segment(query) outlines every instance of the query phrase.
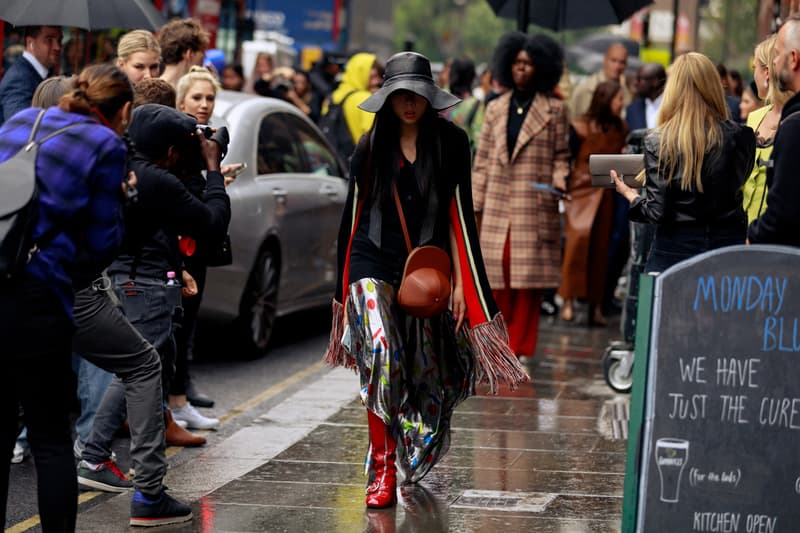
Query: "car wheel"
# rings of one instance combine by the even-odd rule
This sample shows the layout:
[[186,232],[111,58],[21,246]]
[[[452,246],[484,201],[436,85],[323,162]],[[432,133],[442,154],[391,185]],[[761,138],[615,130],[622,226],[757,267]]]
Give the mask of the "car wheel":
[[262,357],[265,353],[274,329],[277,308],[279,279],[279,261],[274,251],[266,247],[259,255],[252,272],[242,301],[238,323],[244,356],[248,358]]

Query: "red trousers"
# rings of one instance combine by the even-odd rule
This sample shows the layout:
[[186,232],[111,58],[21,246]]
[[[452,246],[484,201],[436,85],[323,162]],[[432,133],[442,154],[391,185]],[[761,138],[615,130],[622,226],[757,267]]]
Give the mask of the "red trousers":
[[502,263],[505,289],[493,289],[493,296],[508,326],[510,348],[519,356],[531,356],[535,354],[538,335],[538,327],[542,294],[541,289],[509,289],[510,271],[510,240],[507,236],[505,244]]

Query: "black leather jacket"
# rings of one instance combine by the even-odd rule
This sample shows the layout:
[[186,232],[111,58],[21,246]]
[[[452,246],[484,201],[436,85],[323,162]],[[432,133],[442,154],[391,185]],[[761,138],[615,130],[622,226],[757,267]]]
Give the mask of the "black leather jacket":
[[800,246],[800,174],[800,160],[797,155],[800,138],[800,116],[796,115],[800,110],[800,93],[797,93],[785,104],[781,117],[781,121],[776,134],[771,158],[775,167],[767,169],[767,208],[761,216],[750,224],[748,235],[751,244],[781,244],[793,246]]
[[680,170],[676,172],[669,185],[658,171],[658,130],[650,134],[644,140],[645,167],[646,173],[645,194],[632,202],[629,214],[630,221],[666,225],[686,224],[734,227],[738,225],[746,226],[746,216],[743,209],[742,187],[754,164],[756,142],[754,132],[748,127],[727,120],[720,123],[723,135],[722,146],[713,153],[706,154],[701,173],[703,193],[693,190],[680,190]]

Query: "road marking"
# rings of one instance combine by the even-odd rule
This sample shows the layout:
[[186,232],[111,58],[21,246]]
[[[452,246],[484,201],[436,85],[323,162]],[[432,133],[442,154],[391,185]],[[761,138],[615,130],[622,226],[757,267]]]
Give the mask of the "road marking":
[[[299,371],[232,409],[220,417],[220,425],[236,417],[285,390],[296,383],[321,370],[326,366],[322,360]],[[39,514],[16,524],[5,530],[5,533],[22,533],[41,524]],[[100,495],[99,491],[82,492],[78,499],[78,505],[89,501]],[[173,446],[166,448],[165,453],[167,458],[172,457],[184,447]]]
[[[280,382],[272,386],[255,396],[232,409],[220,417],[220,425],[236,417],[285,390],[292,385],[306,378],[310,375],[321,370],[326,366],[322,360],[316,363],[299,371]],[[178,453],[184,447],[176,446],[171,446],[166,449],[165,454],[168,459]]]
[[256,396],[234,408],[220,418],[221,423],[225,422],[241,414],[285,390],[292,385],[307,378],[310,375],[321,370],[327,366],[322,360],[298,372],[265,390]]
[[[40,516],[37,514],[28,519],[16,524],[5,530],[5,533],[22,533],[36,526],[40,525]],[[78,506],[95,498],[102,493],[98,491],[89,491],[80,493],[78,499]]]

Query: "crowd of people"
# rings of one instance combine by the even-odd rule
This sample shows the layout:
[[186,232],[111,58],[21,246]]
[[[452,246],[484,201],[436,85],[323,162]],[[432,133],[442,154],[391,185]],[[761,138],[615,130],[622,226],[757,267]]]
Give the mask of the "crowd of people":
[[[231,212],[220,161],[228,143],[224,128],[207,137],[200,128],[210,121],[219,80],[201,65],[209,37],[195,20],[171,20],[156,33],[134,29],[119,40],[116,60],[87,67],[77,75],[48,77],[59,58],[61,31],[58,27],[30,27],[25,30],[26,50],[0,82],[2,117],[0,160],[8,160],[30,139],[42,142],[35,168],[40,190],[32,238],[36,244],[25,266],[0,282],[4,323],[1,339],[8,347],[10,386],[3,391],[2,443],[12,462],[21,462],[31,451],[37,465],[40,516],[44,531],[74,531],[78,486],[120,493],[132,488],[130,525],[151,526],[191,520],[191,508],[165,492],[166,445],[199,446],[207,439],[186,429],[215,429],[220,420],[202,415],[196,408],[214,405],[191,382],[189,370],[196,315],[202,295],[206,261],[226,237]],[[111,443],[125,423],[130,433],[131,473],[126,476],[116,464]],[[5,520],[9,460],[3,461],[0,516]],[[80,413],[73,432],[70,421],[75,371]],[[42,324],[52,330],[45,338],[34,332]],[[20,417],[26,429],[19,433]]]
[[[450,60],[437,87],[428,58],[413,52],[400,52],[383,63],[369,52],[354,53],[342,67],[324,59],[308,72],[276,65],[269,54],[259,54],[248,76],[239,65],[208,61],[208,35],[193,19],[173,20],[155,32],[132,30],[118,40],[115,58],[68,76],[51,76],[62,52],[60,27],[27,27],[24,51],[0,81],[0,166],[31,141],[41,142],[35,169],[40,189],[28,263],[0,283],[0,322],[10,378],[2,394],[2,447],[13,463],[31,454],[36,458],[40,515],[44,531],[73,531],[77,517],[77,486],[114,492],[132,491],[130,525],[151,526],[191,520],[191,508],[165,493],[166,445],[202,446],[207,439],[188,430],[215,429],[220,421],[197,410],[215,405],[191,380],[190,363],[207,266],[226,239],[231,210],[226,188],[235,169],[220,164],[228,142],[224,127],[205,135],[220,88],[284,99],[313,119],[350,167],[350,186],[339,234],[339,272],[327,362],[358,369],[369,430],[367,507],[386,507],[395,504],[398,467],[408,483],[419,481],[449,449],[451,412],[483,382],[492,390],[528,379],[523,361],[535,354],[542,310],[576,323],[581,303],[588,306],[587,325],[606,326],[627,258],[630,220],[657,226],[647,269],[656,273],[703,251],[746,242],[798,245],[795,162],[790,153],[800,103],[800,18],[792,18],[754,49],[754,80],[747,84],[700,53],[684,53],[667,69],[657,64],[642,64],[631,88],[626,81],[627,48],[615,43],[606,51],[602,70],[572,88],[561,46],[548,36],[512,32],[501,37],[488,67],[477,77],[475,62],[465,57]],[[446,251],[451,261],[450,309],[434,316],[418,316],[402,307],[397,297],[410,249],[428,244]],[[639,189],[630,188],[612,171],[616,190],[593,187],[589,169],[590,154],[618,154],[633,148],[645,154]],[[111,448],[116,434],[126,422],[131,438],[131,474],[121,472]],[[4,523],[10,461],[0,461],[0,517]],[[70,421],[71,373],[76,374],[80,414],[73,428]]]
[[[795,95],[800,82],[800,17],[794,17],[756,48],[754,81],[743,88],[740,79],[698,52],[679,55],[667,70],[660,64],[643,64],[630,91],[626,84],[627,50],[615,43],[606,50],[603,70],[583,80],[570,94],[561,46],[547,36],[511,32],[500,39],[491,62],[489,92],[475,96],[475,63],[463,57],[448,62],[440,80],[460,102],[450,100],[435,88],[428,63],[408,51],[389,58],[383,87],[357,107],[374,115],[373,124],[357,139],[361,115],[352,118],[351,188],[339,235],[340,282],[333,302],[333,321],[326,359],[328,363],[358,369],[369,429],[367,508],[394,506],[398,470],[407,484],[419,481],[448,449],[451,410],[483,382],[493,391],[500,380],[512,386],[527,377],[517,362],[535,354],[539,317],[547,298],[558,292],[561,321],[576,322],[576,301],[588,303],[588,324],[607,326],[605,314],[628,255],[629,221],[655,227],[646,269],[657,274],[694,255],[726,246],[759,243],[798,245],[795,161],[788,153],[799,113]],[[453,267],[451,311],[430,318],[403,304],[404,260],[413,247],[432,244],[449,251]],[[590,154],[620,154],[630,150],[644,154],[638,188],[631,188],[612,170],[616,191],[591,186],[589,163]],[[438,226],[448,219],[436,214],[443,201],[450,204],[450,243]],[[465,192],[462,172],[471,155],[471,187]],[[461,140],[451,132],[454,124],[462,129]]]

